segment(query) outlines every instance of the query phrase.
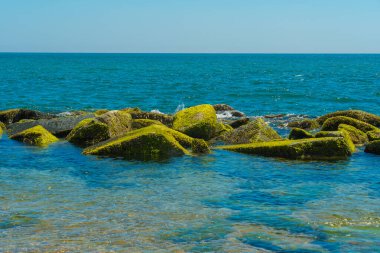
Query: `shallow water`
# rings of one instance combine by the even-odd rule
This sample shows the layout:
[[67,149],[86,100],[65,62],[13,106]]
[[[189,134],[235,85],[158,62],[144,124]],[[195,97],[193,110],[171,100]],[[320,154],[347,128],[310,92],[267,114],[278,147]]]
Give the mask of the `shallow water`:
[[[47,148],[30,147],[9,139],[4,134],[0,142],[0,252],[51,252],[55,250],[65,252],[302,252],[380,252],[380,189],[379,156],[357,152],[349,160],[333,162],[303,162],[258,157],[216,150],[208,156],[172,158],[166,161],[149,163],[82,156],[80,149],[64,141],[56,143]],[[154,55],[42,55],[0,54],[0,109],[23,106],[58,112],[73,109],[119,108],[131,106],[173,112],[180,103],[191,104],[225,102],[250,115],[286,113],[305,114],[315,116],[338,109],[357,108],[378,113],[380,98],[380,56],[372,55]]]

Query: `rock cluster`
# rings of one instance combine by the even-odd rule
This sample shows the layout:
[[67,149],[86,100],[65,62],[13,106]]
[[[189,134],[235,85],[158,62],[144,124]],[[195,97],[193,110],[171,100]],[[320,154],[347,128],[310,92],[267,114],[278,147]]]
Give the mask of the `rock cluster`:
[[[113,110],[101,109],[93,113],[80,111],[75,113],[50,114],[26,109],[13,109],[0,111],[0,137],[5,131],[11,139],[31,145],[46,146],[63,138],[75,145],[85,148],[82,154],[143,160],[156,160],[168,158],[172,156],[207,154],[213,149],[224,150],[249,154],[290,159],[345,159],[358,149],[356,147],[365,146],[364,152],[380,155],[380,116],[357,110],[340,111],[324,115],[318,118],[294,122],[289,122],[285,124],[292,130],[287,138],[281,136],[261,117],[249,118],[227,105],[223,104],[214,105],[204,104],[184,109],[173,115],[169,115],[156,112],[145,112],[137,108],[127,108],[120,110]],[[230,119],[218,119],[218,115],[224,112],[236,112]],[[218,145],[211,147],[213,143]]]

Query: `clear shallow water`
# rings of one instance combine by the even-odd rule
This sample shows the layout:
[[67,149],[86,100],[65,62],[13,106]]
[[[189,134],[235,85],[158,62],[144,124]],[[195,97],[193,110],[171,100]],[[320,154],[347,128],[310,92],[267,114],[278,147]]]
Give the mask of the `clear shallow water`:
[[[380,189],[379,156],[357,152],[349,160],[334,162],[305,162],[280,160],[219,151],[207,156],[174,158],[160,163],[147,163],[82,156],[81,150],[63,141],[44,149],[26,146],[3,136],[0,143],[0,252],[48,251],[59,250],[71,252],[325,252],[375,252],[380,250]],[[120,108],[130,106],[173,112],[179,103],[189,104],[225,102],[250,115],[282,113],[308,114],[314,116],[339,109],[356,108],[378,113],[380,90],[380,56],[372,55],[314,55],[51,55],[0,54],[0,108],[30,107],[48,111],[64,111],[70,109]]]

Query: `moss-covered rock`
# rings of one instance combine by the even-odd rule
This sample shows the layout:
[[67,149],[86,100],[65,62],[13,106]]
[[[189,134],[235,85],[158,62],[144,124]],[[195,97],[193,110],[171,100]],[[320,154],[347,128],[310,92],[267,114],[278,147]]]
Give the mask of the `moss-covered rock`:
[[98,144],[85,149],[83,153],[85,154],[115,157],[123,157],[128,159],[145,160],[153,160],[167,158],[171,156],[176,156],[190,154],[172,135],[164,131],[162,131],[154,125],[152,126],[132,131],[122,137],[104,142]]
[[19,122],[20,120],[27,119],[32,119],[36,120],[41,119],[50,119],[55,117],[54,115],[43,113],[39,111],[24,109],[10,109],[8,110],[0,111],[0,121],[6,124],[9,124]]
[[232,131],[234,129],[229,125],[225,124],[221,122],[217,122],[216,133],[215,131],[215,136],[218,136],[224,134],[224,133]]
[[134,130],[146,127],[153,125],[159,125],[164,126],[164,124],[159,121],[155,120],[145,119],[134,119],[132,122],[132,129]]
[[319,122],[318,124],[317,120],[311,119],[307,119],[302,121],[297,121],[289,122],[287,126],[291,128],[300,128],[306,130],[311,130],[316,129],[320,127]]
[[107,109],[100,109],[96,111],[95,110],[95,114],[94,112],[95,116],[100,116],[110,111]]
[[366,133],[369,140],[369,141],[380,140],[380,129],[376,130],[369,131]]
[[344,130],[347,131],[350,137],[354,144],[361,145],[362,145],[368,142],[368,139],[367,134],[360,130],[350,125],[345,124],[341,124],[338,126],[338,130],[340,131]]
[[105,124],[96,119],[90,118],[89,119],[85,119],[79,123],[74,128],[67,137],[66,139],[70,142],[80,146],[85,147],[93,145],[102,141],[104,141],[110,138],[109,127]]
[[193,153],[198,154],[205,154],[210,153],[210,149],[207,143],[202,139],[200,139],[194,138],[192,142],[191,149]]
[[216,149],[221,149],[248,154],[291,159],[344,159],[351,155],[351,150],[344,138],[338,137],[326,137],[324,138],[318,138],[295,140],[274,141],[270,142],[256,143],[227,146],[220,146]]
[[289,135],[289,139],[291,140],[304,139],[309,138],[313,138],[313,135],[305,130],[300,128],[293,128],[290,133]]
[[376,141],[369,142],[366,146],[364,151],[367,153],[370,153],[380,155],[380,140],[376,140]]
[[221,136],[221,139],[227,143],[232,144],[241,144],[257,142],[264,142],[276,140],[282,140],[281,136],[272,128],[261,118],[256,118],[258,119],[253,120],[249,123],[238,128],[232,131],[228,132]]
[[95,118],[99,121],[107,125],[109,129],[109,135],[111,138],[116,137],[118,137],[132,130],[132,118],[130,114],[124,111],[120,111],[114,110],[103,114],[100,116]]
[[0,129],[5,130],[6,128],[5,124],[1,122],[0,123]]
[[3,130],[0,126],[0,137],[1,137],[3,133]]
[[45,146],[57,141],[58,141],[58,139],[48,131],[44,128],[39,125],[23,131],[17,134],[10,136],[10,138],[19,141],[23,142],[27,144],[39,146]]
[[351,152],[354,152],[356,149],[354,144],[349,134],[346,130],[342,129],[339,131],[321,131],[315,134],[315,138],[335,137],[340,137],[344,139],[348,146]]
[[175,114],[173,124],[173,129],[184,133],[192,137],[197,138],[208,140],[216,135],[218,126],[217,121],[216,113],[213,107],[210,105],[204,104],[206,105],[200,105],[188,108],[180,111]]
[[366,133],[366,132],[378,129],[374,126],[365,122],[352,118],[344,116],[335,116],[337,117],[328,118],[323,124],[321,130],[324,131],[337,131],[340,124],[344,124],[352,126]]
[[367,123],[377,127],[380,127],[380,116],[379,116],[359,110],[342,110],[344,111],[339,111],[327,114],[318,118],[317,121],[322,125],[327,119],[338,116],[344,116],[356,119]]

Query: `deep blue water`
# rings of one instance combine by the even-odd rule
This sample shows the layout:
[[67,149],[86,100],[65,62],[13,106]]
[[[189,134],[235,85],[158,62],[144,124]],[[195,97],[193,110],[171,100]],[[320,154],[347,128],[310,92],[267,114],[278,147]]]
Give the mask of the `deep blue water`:
[[[167,161],[149,163],[99,158],[81,155],[81,149],[62,141],[45,148],[30,147],[14,141],[3,135],[0,144],[0,252],[50,252],[57,250],[72,252],[374,252],[380,251],[380,156],[366,154],[359,150],[349,160],[334,162],[314,162],[292,161],[258,157],[218,150],[207,156],[173,158]],[[0,54],[0,109],[25,107],[54,112],[82,109],[93,110],[103,108],[113,109],[136,106],[146,110],[156,109],[172,114],[180,104],[188,106],[204,103],[227,103],[251,116],[283,113],[316,116],[335,110],[354,108],[380,114],[380,55],[222,55],[68,54]]]

